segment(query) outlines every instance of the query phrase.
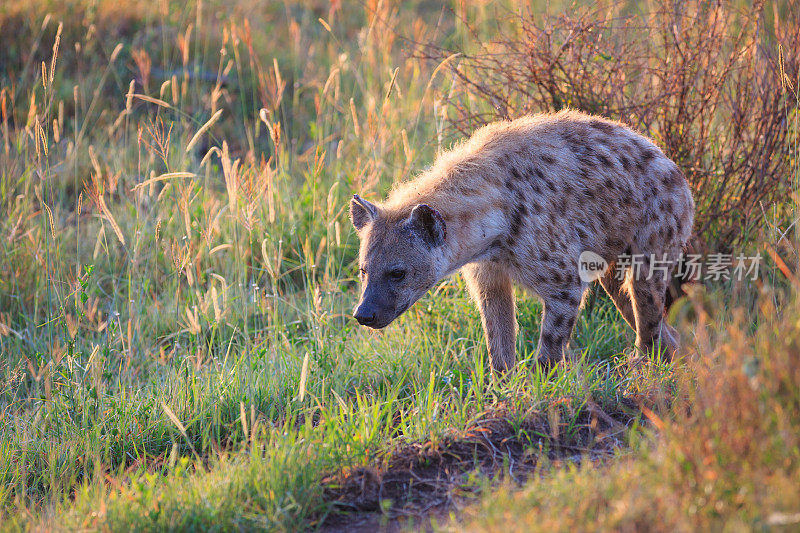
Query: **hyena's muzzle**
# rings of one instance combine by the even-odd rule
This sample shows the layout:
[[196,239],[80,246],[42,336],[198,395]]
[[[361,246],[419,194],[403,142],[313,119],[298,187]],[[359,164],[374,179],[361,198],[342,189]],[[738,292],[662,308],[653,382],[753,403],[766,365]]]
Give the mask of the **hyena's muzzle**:
[[399,303],[396,296],[390,288],[386,287],[377,287],[372,284],[368,284],[364,291],[360,302],[354,312],[354,317],[361,325],[376,329],[381,329],[387,326],[392,322],[409,307],[411,302],[405,303]]

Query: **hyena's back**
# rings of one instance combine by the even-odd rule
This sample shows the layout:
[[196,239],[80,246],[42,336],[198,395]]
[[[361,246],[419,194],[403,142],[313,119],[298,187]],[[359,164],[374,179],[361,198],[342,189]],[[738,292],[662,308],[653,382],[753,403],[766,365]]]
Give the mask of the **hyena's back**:
[[667,243],[686,243],[691,232],[694,208],[690,190],[678,167],[651,141],[621,124],[574,112],[563,112],[553,115],[544,115],[491,125],[479,131],[469,143],[475,152],[493,161],[497,173],[490,178],[506,193],[510,209],[508,222],[511,236],[530,237],[529,247],[547,248],[541,237],[548,236],[556,241],[551,244],[595,251],[610,261],[630,247],[633,253],[656,252]]
[[574,259],[584,250],[594,251],[610,262],[622,254],[655,254],[679,250],[690,238],[694,208],[691,192],[680,170],[650,140],[619,123],[575,112],[563,112],[551,115],[541,115],[492,124],[481,129],[465,144],[442,157],[435,165],[451,175],[457,201],[468,201],[471,195],[492,195],[505,206],[508,235],[497,247],[513,251],[519,260],[526,256],[551,256],[561,250]]

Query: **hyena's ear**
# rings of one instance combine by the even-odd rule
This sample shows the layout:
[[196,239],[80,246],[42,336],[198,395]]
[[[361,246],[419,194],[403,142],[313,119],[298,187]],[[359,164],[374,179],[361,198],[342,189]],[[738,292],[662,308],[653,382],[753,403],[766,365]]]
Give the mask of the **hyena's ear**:
[[373,204],[355,194],[351,200],[350,211],[351,220],[356,230],[359,231],[377,218],[378,214],[377,207]]
[[443,244],[446,236],[446,225],[444,220],[440,213],[435,209],[426,204],[418,204],[412,211],[408,223],[412,230],[423,238],[424,241],[433,247],[437,247]]

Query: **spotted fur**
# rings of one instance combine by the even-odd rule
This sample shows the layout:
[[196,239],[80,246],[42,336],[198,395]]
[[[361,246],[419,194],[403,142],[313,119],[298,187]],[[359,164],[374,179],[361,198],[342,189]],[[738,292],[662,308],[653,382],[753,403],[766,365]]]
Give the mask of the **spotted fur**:
[[[479,308],[493,369],[504,370],[514,365],[516,326],[513,287],[517,283],[540,297],[545,305],[537,356],[543,364],[562,360],[587,286],[579,277],[578,258],[582,251],[594,251],[613,267],[599,280],[636,334],[636,348],[647,352],[660,342],[671,354],[678,348],[678,334],[663,321],[665,293],[671,272],[692,231],[694,207],[691,191],[680,170],[653,142],[620,123],[570,110],[494,123],[479,129],[470,139],[438,157],[433,166],[418,177],[397,187],[385,202],[376,205],[356,197],[351,205],[352,218],[361,238],[360,263],[363,285],[362,299],[355,313],[360,322],[383,328],[444,277],[460,269]],[[658,270],[650,280],[649,263],[636,275],[629,269],[623,282],[615,278],[615,263],[621,254],[639,254],[667,259],[668,271]]]

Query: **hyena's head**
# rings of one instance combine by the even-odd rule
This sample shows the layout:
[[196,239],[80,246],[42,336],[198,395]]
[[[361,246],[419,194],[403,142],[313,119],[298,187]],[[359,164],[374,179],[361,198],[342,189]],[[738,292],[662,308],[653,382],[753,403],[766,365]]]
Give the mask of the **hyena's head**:
[[354,315],[360,324],[377,329],[385,327],[406,310],[437,282],[443,274],[442,269],[443,246],[446,234],[445,222],[436,210],[425,204],[416,205],[407,216],[396,216],[356,195],[351,202],[351,218],[361,240],[359,263],[362,294]]

